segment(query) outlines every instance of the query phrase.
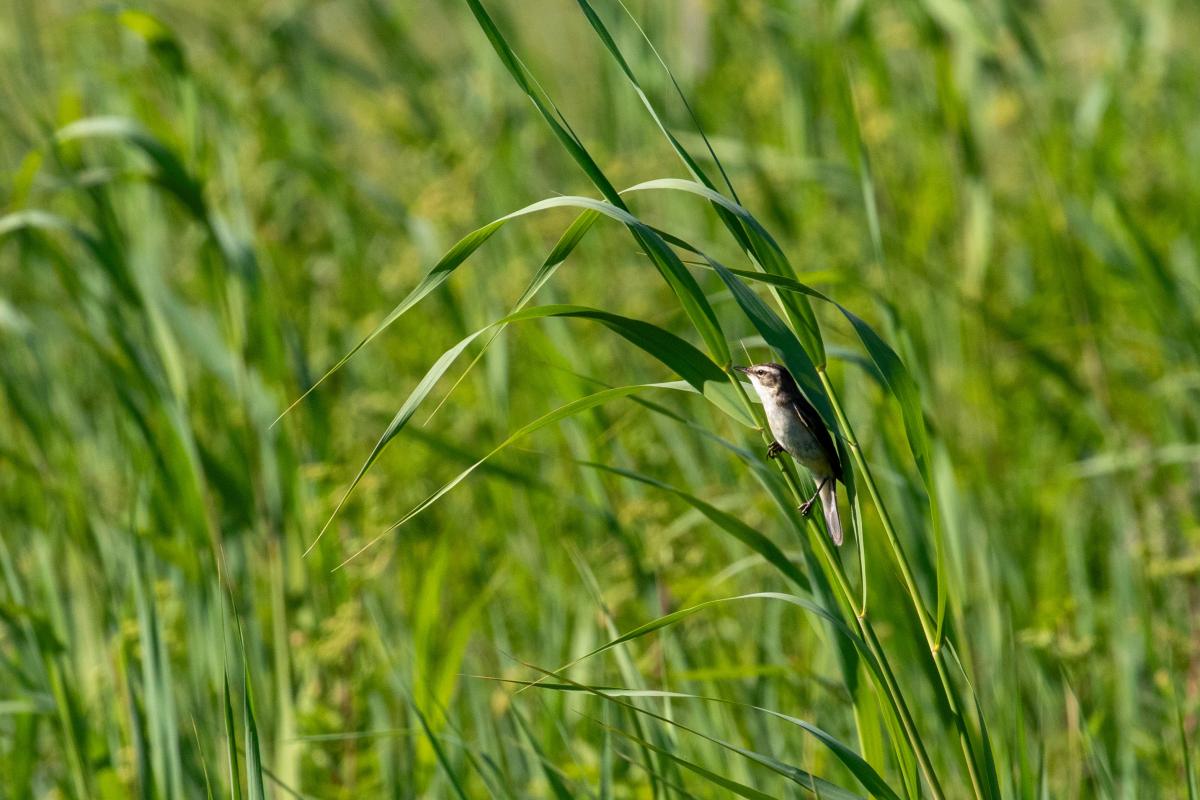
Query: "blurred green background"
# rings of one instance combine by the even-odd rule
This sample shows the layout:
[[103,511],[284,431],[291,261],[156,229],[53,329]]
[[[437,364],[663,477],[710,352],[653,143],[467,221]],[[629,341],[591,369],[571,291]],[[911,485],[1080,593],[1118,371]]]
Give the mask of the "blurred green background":
[[[478,797],[646,797],[809,796],[812,781],[729,750],[722,741],[819,776],[855,794],[869,793],[844,760],[796,725],[741,705],[647,696],[625,700],[669,722],[595,696],[490,681],[535,679],[643,623],[710,599],[797,589],[693,502],[581,461],[633,471],[692,494],[767,536],[813,580],[822,606],[815,533],[804,534],[774,471],[758,469],[764,443],[696,396],[657,391],[609,402],[550,425],[499,453],[424,513],[334,569],[523,424],[601,387],[673,380],[672,371],[600,325],[575,319],[526,320],[472,344],[369,470],[314,550],[304,556],[381,433],[429,367],[461,338],[507,314],[573,216],[559,209],[514,221],[272,428],[274,419],[378,324],[462,235],[546,196],[600,196],[507,72],[467,4],[448,0],[115,4],[11,0],[0,28],[0,794],[9,797]],[[670,67],[743,204],[779,242],[800,277],[866,319],[903,359],[916,382],[931,441],[928,484],[911,456],[900,409],[844,316],[817,302],[831,378],[931,609],[939,577],[926,485],[945,546],[946,634],[971,681],[958,680],[974,745],[996,777],[973,785],[929,653],[872,503],[860,489],[863,536],[838,552],[858,592],[865,556],[869,613],[947,797],[1189,797],[1200,683],[1200,438],[1200,11],[1187,2],[673,0],[593,3],[661,118],[711,177],[721,175],[655,51]],[[786,602],[723,602],[583,662],[565,674],[586,685],[688,693],[771,709],[808,721],[860,753],[901,797],[930,792],[825,623]],[[496,25],[615,187],[688,174],[580,7],[565,0],[488,0]],[[621,225],[601,219],[533,302],[582,304],[649,322],[704,347],[672,293]],[[627,199],[636,215],[742,270],[752,266],[715,213],[689,194],[645,191]],[[757,330],[713,272],[693,267],[737,360],[769,357]]]

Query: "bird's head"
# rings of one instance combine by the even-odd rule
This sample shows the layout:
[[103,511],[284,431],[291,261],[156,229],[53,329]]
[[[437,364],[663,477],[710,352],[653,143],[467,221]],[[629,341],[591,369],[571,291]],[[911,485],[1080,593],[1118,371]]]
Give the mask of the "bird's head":
[[763,363],[744,367],[738,366],[733,368],[747,375],[756,389],[774,390],[784,386],[790,377],[785,367],[776,363]]

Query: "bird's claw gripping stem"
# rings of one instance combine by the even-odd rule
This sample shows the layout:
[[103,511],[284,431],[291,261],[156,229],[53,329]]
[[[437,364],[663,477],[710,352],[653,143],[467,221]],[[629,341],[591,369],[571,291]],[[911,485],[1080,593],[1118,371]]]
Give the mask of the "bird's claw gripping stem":
[[783,446],[778,441],[774,441],[768,446],[767,453],[767,457],[770,459],[776,459],[784,450]]
[[798,509],[803,517],[807,517],[809,514],[812,506],[818,497],[822,488],[831,478],[825,478],[820,481],[815,492],[813,494],[808,500],[798,507]]

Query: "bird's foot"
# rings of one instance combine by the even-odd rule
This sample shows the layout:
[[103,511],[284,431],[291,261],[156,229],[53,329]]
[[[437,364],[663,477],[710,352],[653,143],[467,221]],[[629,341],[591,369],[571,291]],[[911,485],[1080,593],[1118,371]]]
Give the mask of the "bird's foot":
[[811,508],[816,498],[814,497],[808,500],[798,507],[798,509],[803,517],[806,517],[810,514]]
[[784,450],[783,446],[778,441],[774,441],[768,446],[767,453],[767,457],[770,459],[776,459]]

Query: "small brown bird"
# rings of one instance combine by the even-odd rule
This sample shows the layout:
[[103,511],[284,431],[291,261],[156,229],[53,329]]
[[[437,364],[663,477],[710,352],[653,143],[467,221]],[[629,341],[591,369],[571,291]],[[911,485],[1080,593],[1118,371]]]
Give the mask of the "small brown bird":
[[748,376],[763,405],[770,430],[775,439],[768,448],[767,455],[772,459],[785,451],[811,472],[817,484],[817,491],[799,509],[806,517],[814,501],[820,497],[830,537],[836,546],[843,543],[843,532],[836,500],[836,482],[843,479],[842,466],[832,437],[815,408],[805,398],[791,374],[784,366],[776,363],[763,363],[746,367],[733,367]]

